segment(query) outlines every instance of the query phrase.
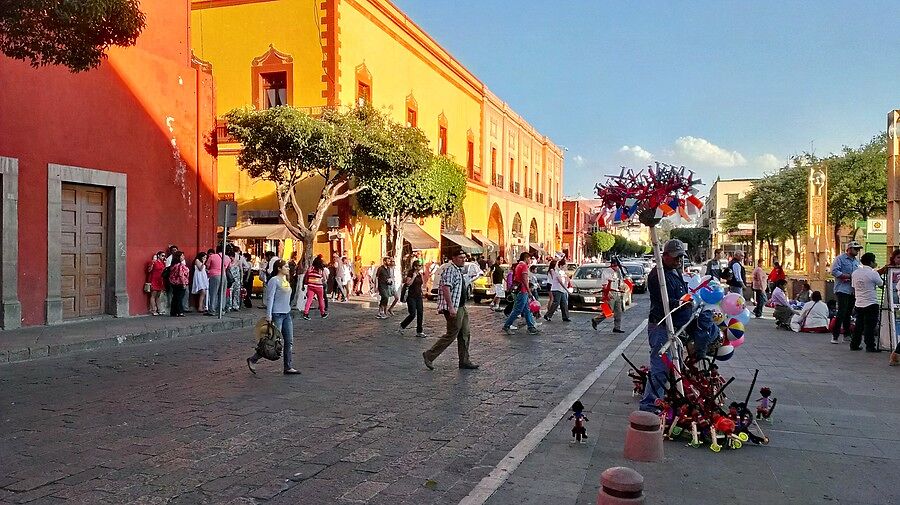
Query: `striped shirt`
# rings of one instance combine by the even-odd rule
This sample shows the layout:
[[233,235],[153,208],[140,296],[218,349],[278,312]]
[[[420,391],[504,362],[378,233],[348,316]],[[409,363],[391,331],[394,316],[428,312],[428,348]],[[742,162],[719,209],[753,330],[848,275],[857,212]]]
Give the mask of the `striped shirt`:
[[[449,310],[451,306],[458,309],[463,291],[466,287],[466,281],[461,269],[452,263],[448,263],[442,270],[440,278],[438,293],[438,312],[441,313]],[[443,286],[449,287],[450,295],[450,300],[447,300],[444,295]]]

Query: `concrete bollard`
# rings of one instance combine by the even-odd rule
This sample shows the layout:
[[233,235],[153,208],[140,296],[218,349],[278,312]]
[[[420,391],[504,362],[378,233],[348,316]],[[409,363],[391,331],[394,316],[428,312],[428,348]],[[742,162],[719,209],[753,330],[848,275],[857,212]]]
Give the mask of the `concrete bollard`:
[[597,500],[597,505],[644,505],[643,484],[644,480],[643,476],[633,469],[625,467],[615,467],[605,470],[601,475],[601,485]]
[[633,461],[652,462],[660,462],[664,459],[663,436],[659,416],[648,412],[636,411],[629,414],[629,426],[626,434],[624,450],[624,457]]

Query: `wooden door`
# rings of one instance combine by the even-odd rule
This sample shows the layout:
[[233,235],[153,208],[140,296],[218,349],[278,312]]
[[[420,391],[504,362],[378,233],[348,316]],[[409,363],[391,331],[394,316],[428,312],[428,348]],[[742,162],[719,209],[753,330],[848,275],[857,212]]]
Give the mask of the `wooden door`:
[[60,285],[64,319],[102,314],[106,312],[106,273],[107,233],[108,215],[107,206],[108,191],[104,188],[83,185],[63,184],[61,194],[61,231],[60,242],[61,258]]

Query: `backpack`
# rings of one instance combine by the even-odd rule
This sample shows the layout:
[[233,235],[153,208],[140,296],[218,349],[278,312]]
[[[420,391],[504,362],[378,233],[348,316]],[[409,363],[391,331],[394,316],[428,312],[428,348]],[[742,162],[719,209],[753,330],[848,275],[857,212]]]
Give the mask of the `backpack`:
[[281,332],[276,328],[272,322],[266,322],[264,330],[260,336],[256,348],[256,353],[262,357],[272,361],[280,359],[283,353],[283,338]]

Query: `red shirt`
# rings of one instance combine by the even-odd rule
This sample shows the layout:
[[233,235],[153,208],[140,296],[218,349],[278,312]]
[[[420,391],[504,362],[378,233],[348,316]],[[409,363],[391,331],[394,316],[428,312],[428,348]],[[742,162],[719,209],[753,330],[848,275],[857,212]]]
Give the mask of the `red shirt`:
[[529,292],[529,269],[528,265],[524,262],[520,262],[516,265],[513,278],[515,282],[519,283],[520,292],[528,294]]
[[782,279],[786,279],[786,275],[782,268],[775,268],[769,273],[768,280],[773,283],[777,281]]

